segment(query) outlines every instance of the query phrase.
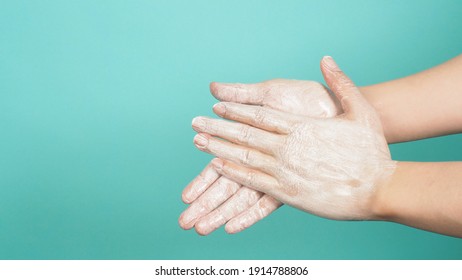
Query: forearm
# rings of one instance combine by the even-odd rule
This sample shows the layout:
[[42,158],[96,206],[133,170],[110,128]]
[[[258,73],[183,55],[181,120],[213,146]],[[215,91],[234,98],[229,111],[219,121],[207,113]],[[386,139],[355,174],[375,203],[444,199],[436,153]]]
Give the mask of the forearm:
[[402,142],[437,136],[462,132],[462,54],[452,60],[430,69],[404,78],[370,86],[360,87],[361,92],[365,94],[366,98],[379,113],[388,143]]
[[376,194],[375,207],[374,211],[378,219],[381,219],[405,224],[410,226],[453,236],[462,237],[462,162],[431,162],[427,163],[417,162],[399,162],[394,174],[388,182],[379,188]]

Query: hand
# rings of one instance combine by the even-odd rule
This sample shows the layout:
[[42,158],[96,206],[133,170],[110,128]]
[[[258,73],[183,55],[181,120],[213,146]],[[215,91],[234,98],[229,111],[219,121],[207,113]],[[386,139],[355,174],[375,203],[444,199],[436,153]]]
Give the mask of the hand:
[[[208,234],[226,223],[226,232],[231,233],[236,233],[252,225],[265,217],[280,207],[282,203],[267,195],[240,185],[218,174],[210,164],[184,189],[182,196],[185,203],[191,204],[189,208],[180,215],[179,224],[185,229],[189,229],[195,226],[197,232],[203,235]],[[256,84],[233,84],[211,83],[211,92],[216,98],[222,101],[236,102],[261,106],[300,115],[314,117],[332,117],[338,115],[341,111],[339,103],[328,91],[323,85],[318,82],[276,79]]]
[[[197,147],[218,157],[212,163],[217,173],[236,182],[262,192],[283,202],[308,212],[324,217],[335,219],[376,219],[374,212],[376,193],[387,181],[394,171],[396,164],[391,158],[378,115],[352,82],[338,67],[329,56],[321,61],[321,69],[328,85],[341,102],[344,113],[337,117],[324,119],[312,118],[261,107],[224,102],[217,104],[214,108],[215,114],[237,122],[231,122],[206,118],[196,118],[195,127],[200,133],[194,138]],[[229,142],[218,139],[225,139]]]

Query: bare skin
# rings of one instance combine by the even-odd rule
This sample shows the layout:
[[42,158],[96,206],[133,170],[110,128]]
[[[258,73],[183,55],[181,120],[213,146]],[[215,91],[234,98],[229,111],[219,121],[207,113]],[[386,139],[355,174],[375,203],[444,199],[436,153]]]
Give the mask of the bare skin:
[[462,132],[462,54],[451,60],[428,70],[404,78],[369,86],[359,88],[366,98],[379,114],[388,143],[402,142]]
[[[462,120],[459,108],[461,108],[460,100],[457,96],[457,92],[461,92],[454,75],[443,75],[444,72],[461,73],[461,56],[454,60],[422,73],[406,78],[370,87],[361,88],[362,92],[367,92],[366,98],[380,114],[381,123],[383,124],[388,142],[406,141],[425,137],[442,135],[461,131],[460,122],[446,122],[440,118],[433,118],[431,114],[422,114],[424,108],[433,106],[438,113],[439,100],[448,100],[444,98],[452,98],[454,102],[447,104],[445,113],[451,119]],[[435,219],[435,223],[419,222],[405,217],[401,217],[391,210],[397,207],[383,207],[391,203],[375,203],[375,208],[381,211],[373,211],[376,218],[383,218],[400,222],[418,227],[440,232],[443,225],[433,226],[446,219]],[[233,223],[240,226],[226,226],[228,233],[236,228],[240,230],[254,223],[272,211],[265,211],[264,207],[272,204],[275,200],[259,200],[257,204],[249,203],[239,208],[238,213],[246,212],[245,208],[251,209],[246,220],[252,222],[242,223]],[[406,112],[410,119],[396,118],[401,107],[393,105],[393,99],[403,98],[404,102],[400,105],[407,106],[406,101],[414,97],[408,92],[419,91],[424,100],[413,106]],[[399,175],[405,169],[412,173],[411,166],[420,171],[422,167],[409,163],[399,163]],[[235,98],[239,96],[238,102],[249,103],[249,91],[231,95]],[[432,87],[443,80],[444,86],[439,87],[445,91],[437,96]],[[455,174],[449,178],[457,178],[457,168],[445,167],[445,173],[455,169]],[[237,200],[229,200],[227,209],[233,209],[232,205],[238,206]],[[412,126],[402,133],[394,133],[401,126]],[[457,235],[457,226],[456,230],[446,229],[442,233]],[[460,192],[456,189],[455,196],[450,197],[460,201]],[[419,118],[428,120],[425,125],[419,125]],[[426,170],[425,174],[439,175]],[[219,223],[223,224],[227,220],[220,219]],[[383,94],[388,90],[392,92],[387,95]],[[207,234],[211,231],[207,230],[201,233]],[[451,221],[458,220],[452,216]],[[413,213],[407,209],[405,213]],[[408,187],[413,185],[408,181]],[[396,199],[383,201],[398,201]],[[401,192],[406,188],[401,187]],[[430,169],[428,163],[426,169]],[[441,167],[435,167],[436,171]],[[424,176],[418,178],[429,178]],[[437,166],[442,164],[433,164]],[[391,194],[388,191],[384,193]],[[403,92],[404,88],[407,92]],[[461,182],[456,180],[454,182]]]
[[374,211],[379,219],[395,222],[426,230],[456,237],[462,238],[462,166],[462,162],[399,162],[392,178],[380,191],[377,204]]

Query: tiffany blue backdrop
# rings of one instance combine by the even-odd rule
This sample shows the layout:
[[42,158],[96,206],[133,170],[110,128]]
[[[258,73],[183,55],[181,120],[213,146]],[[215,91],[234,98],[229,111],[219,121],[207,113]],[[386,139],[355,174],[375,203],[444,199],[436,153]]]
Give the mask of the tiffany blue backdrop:
[[[459,54],[462,49],[462,1],[135,1],[1,1],[0,6],[0,259],[7,259],[380,259],[462,259],[462,240],[385,222],[338,222],[319,218],[285,206],[266,219],[240,234],[228,235],[221,229],[206,238],[178,228],[177,217],[185,207],[180,198],[182,189],[212,158],[193,148],[190,121],[195,115],[212,115],[211,106],[216,102],[208,92],[209,81],[254,82],[275,78],[322,80],[318,65],[322,55],[332,55],[357,84],[366,85],[400,77],[431,67]],[[394,159],[422,161],[462,160],[462,134],[390,146]]]

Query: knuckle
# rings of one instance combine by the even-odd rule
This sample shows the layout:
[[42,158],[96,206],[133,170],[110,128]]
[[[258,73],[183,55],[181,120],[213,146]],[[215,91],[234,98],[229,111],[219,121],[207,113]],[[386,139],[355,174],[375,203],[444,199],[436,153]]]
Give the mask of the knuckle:
[[226,179],[224,190],[224,195],[225,193],[226,197],[230,197],[236,193],[240,187],[238,183],[235,182],[228,179]]
[[240,128],[240,131],[238,136],[238,140],[239,142],[244,144],[248,144],[250,139],[250,126],[244,125]]
[[208,181],[206,177],[203,173],[201,173],[196,177],[198,178],[196,178],[199,183],[208,183]]
[[222,171],[224,172],[228,172],[229,170],[229,166],[227,161],[225,159],[222,163]]
[[222,120],[213,119],[211,119],[206,122],[207,128],[207,130],[205,130],[210,132],[210,134],[214,134],[221,133],[222,128],[223,124],[221,121]]
[[246,175],[245,182],[246,185],[250,186],[254,186],[255,184],[256,175],[258,175],[254,172],[256,171],[248,171]]
[[223,107],[222,116],[222,118],[226,119],[230,119],[228,118],[233,115],[229,113],[230,108],[229,107],[226,103],[223,102],[221,103]]
[[206,118],[203,118],[202,126],[202,130],[205,132],[211,131],[210,130],[211,126],[210,124],[210,120]]
[[341,71],[340,71],[336,73],[336,77],[337,83],[335,83],[335,86],[334,86],[337,91],[344,91],[349,89],[355,86],[351,80]]
[[214,209],[213,208],[213,205],[207,201],[201,200],[198,205],[198,213],[207,213]]
[[268,95],[272,92],[272,88],[271,84],[273,83],[273,80],[268,80],[270,81],[266,81],[262,83],[261,83],[260,87],[260,91],[263,95],[264,96]]
[[237,101],[237,99],[238,101],[240,96],[239,91],[239,87],[237,86],[235,87],[231,90],[231,93],[233,97],[233,99]]
[[271,94],[272,90],[270,86],[268,85],[263,85],[261,90],[265,97],[266,96],[267,96]]
[[252,159],[251,161],[252,154],[251,156],[251,151],[247,149],[244,149],[241,158],[241,163],[247,165],[251,164]]
[[259,217],[262,218],[268,215],[269,209],[268,201],[263,198],[264,199],[260,199],[257,203],[257,207],[258,211],[257,212]]
[[247,189],[249,190],[247,194],[248,200],[252,202],[253,201],[257,201],[262,195],[262,193],[258,191],[251,189]]
[[261,125],[265,123],[267,117],[266,112],[263,107],[259,107],[255,110],[254,121],[257,125]]

